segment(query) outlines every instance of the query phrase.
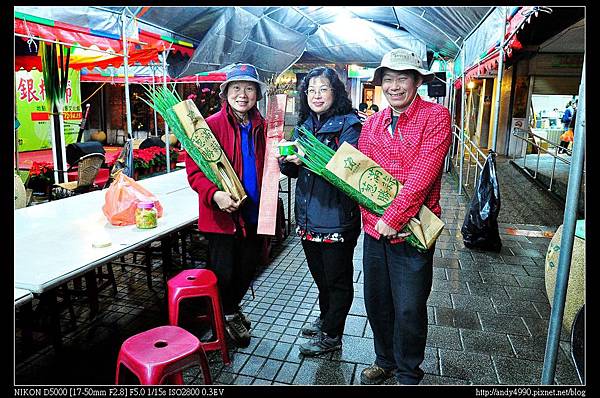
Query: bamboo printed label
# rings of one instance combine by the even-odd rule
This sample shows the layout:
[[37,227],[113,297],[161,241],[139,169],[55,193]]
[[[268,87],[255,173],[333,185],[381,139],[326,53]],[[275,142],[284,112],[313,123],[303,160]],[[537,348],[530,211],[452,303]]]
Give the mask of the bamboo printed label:
[[209,129],[203,127],[199,127],[189,136],[191,140],[201,153],[204,159],[208,162],[214,162],[218,161],[221,157],[223,153],[222,149],[216,140],[213,138],[212,133]]
[[348,143],[344,142],[339,148],[329,162],[326,167],[330,171],[374,203],[379,206],[385,208],[389,206],[398,194],[401,187],[399,182],[390,174],[377,164]]
[[360,192],[377,204],[383,207],[388,207],[399,192],[399,182],[386,172],[379,166],[369,168],[360,175],[359,184]]

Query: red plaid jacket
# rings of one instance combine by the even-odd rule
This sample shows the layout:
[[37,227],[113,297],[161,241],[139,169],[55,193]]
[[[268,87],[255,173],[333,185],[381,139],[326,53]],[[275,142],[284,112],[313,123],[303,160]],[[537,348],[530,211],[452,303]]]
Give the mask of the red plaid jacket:
[[[418,212],[423,203],[437,215],[441,215],[441,208],[439,204],[443,163],[451,142],[450,115],[448,109],[440,105],[422,100],[418,95],[412,103],[400,116],[393,136],[389,133],[392,120],[392,111],[390,107],[376,113],[367,119],[362,129],[358,144],[358,149],[381,166],[398,180],[403,186],[399,194],[380,218],[388,225],[399,232]],[[380,235],[374,228],[380,217],[361,207],[364,232],[379,240]],[[403,239],[394,239],[391,243],[400,242]]]

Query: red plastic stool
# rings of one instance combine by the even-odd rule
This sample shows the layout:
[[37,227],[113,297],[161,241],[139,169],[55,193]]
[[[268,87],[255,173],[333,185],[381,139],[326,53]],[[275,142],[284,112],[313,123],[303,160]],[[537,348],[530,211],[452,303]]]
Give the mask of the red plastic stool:
[[206,355],[198,338],[189,332],[177,326],[160,326],[132,336],[125,340],[118,355],[116,371],[115,383],[120,384],[120,369],[122,364],[137,376],[142,385],[150,385],[163,384],[168,377],[174,384],[183,384],[182,370],[197,365],[201,367],[206,384],[213,384]]
[[204,269],[189,269],[181,272],[168,281],[169,325],[177,325],[179,317],[179,304],[182,299],[196,297],[206,297],[210,298],[211,304],[209,307],[211,321],[217,336],[215,340],[208,342],[201,342],[205,351],[216,350],[220,348],[223,362],[227,365],[231,363],[226,342],[224,320],[217,285],[217,277],[212,271]]

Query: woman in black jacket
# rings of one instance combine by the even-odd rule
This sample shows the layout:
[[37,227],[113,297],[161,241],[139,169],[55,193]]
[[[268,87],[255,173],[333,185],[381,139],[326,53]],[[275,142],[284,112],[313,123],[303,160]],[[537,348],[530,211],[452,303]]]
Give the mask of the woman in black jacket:
[[[302,329],[302,335],[316,337],[300,346],[300,352],[304,355],[314,355],[341,349],[345,322],[353,300],[353,254],[360,231],[360,212],[356,203],[338,189],[302,166],[302,162],[295,154],[279,158],[281,173],[297,179],[295,201],[296,232],[301,238],[308,265],[319,291],[320,316],[310,325]],[[310,71],[303,79],[300,86],[300,105],[298,126],[303,126],[314,134],[317,139],[336,151],[343,142],[356,146],[362,125],[353,109],[343,84],[334,69],[319,67]],[[294,140],[299,136],[295,129]]]

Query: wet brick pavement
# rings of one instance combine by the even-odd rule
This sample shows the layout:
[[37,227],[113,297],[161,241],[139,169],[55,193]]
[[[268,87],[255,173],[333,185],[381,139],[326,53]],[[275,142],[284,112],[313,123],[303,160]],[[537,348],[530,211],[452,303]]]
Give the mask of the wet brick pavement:
[[[536,231],[554,231],[555,227],[501,223],[502,250],[498,254],[465,249],[460,232],[467,204],[465,197],[457,195],[454,177],[446,174],[443,181],[442,206],[446,227],[436,245],[432,291],[428,303],[429,332],[423,368],[425,375],[422,385],[453,385],[540,384],[550,309],[544,286],[544,261],[549,239],[508,234],[506,228]],[[244,299],[243,308],[252,321],[250,347],[231,349],[232,365],[224,366],[217,351],[208,353],[213,380],[218,384],[345,385],[358,384],[360,372],[375,360],[372,335],[366,316],[363,298],[362,236],[354,255],[354,300],[346,326],[342,350],[319,357],[304,358],[298,354],[298,345],[307,340],[300,335],[300,328],[318,314],[317,289],[308,270],[299,239],[291,237],[276,247],[273,261],[259,273],[253,285],[254,297],[250,291]],[[91,318],[87,303],[82,299],[74,302],[77,325],[73,326],[67,309],[61,313],[64,347],[57,353],[44,333],[34,332],[33,349],[25,350],[20,328],[16,327],[15,364],[15,384],[111,385],[114,381],[115,363],[120,344],[131,335],[168,322],[160,263],[156,258],[153,275],[153,289],[147,288],[144,270],[114,267],[118,285],[117,295],[113,296],[110,289],[102,293],[99,314]],[[580,384],[569,353],[568,332],[562,331],[555,380],[556,384]],[[205,251],[205,240],[194,234],[189,244],[196,258],[203,258]],[[202,384],[203,380],[198,368],[190,368],[184,375],[186,384]],[[190,323],[190,330],[203,330]]]

